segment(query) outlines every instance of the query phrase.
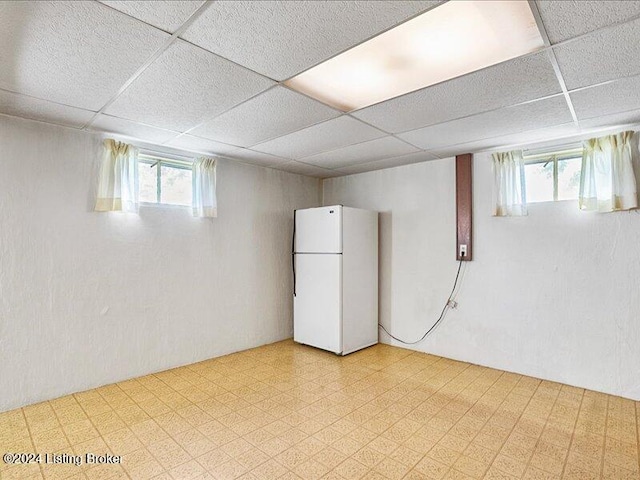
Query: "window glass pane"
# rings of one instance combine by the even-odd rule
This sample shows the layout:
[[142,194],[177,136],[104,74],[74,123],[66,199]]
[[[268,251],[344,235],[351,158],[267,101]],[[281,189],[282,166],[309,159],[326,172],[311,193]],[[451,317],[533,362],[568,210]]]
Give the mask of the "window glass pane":
[[138,166],[139,174],[139,201],[144,202],[157,203],[157,166],[153,167],[151,166],[154,164],[139,162]]
[[553,201],[553,161],[546,163],[529,164],[525,165],[526,198],[528,203]]
[[191,206],[192,194],[192,173],[190,169],[177,168],[163,165],[161,168],[161,203]]
[[558,162],[558,200],[566,200],[577,199],[579,191],[581,167],[582,162],[581,158],[576,158],[572,159],[562,160]]

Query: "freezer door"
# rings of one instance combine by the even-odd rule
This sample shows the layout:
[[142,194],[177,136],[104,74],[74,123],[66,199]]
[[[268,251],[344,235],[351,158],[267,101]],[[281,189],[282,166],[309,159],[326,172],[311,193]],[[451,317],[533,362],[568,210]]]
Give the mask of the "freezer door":
[[294,338],[296,342],[327,350],[338,354],[342,352],[342,255],[336,254],[295,254],[296,268],[296,296],[294,296]]
[[295,252],[302,253],[342,253],[342,205],[298,210],[295,213]]

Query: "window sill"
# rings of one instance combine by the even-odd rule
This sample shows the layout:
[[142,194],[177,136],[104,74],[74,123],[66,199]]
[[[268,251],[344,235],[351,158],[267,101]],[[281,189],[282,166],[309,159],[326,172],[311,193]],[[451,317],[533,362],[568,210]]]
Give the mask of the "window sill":
[[139,206],[144,208],[163,209],[186,210],[191,210],[192,207],[190,206],[171,204],[158,203],[144,202],[140,202]]
[[536,201],[538,202],[527,202],[527,206],[537,205],[548,204],[556,204],[561,203],[559,204],[570,202],[574,202],[577,204],[578,200],[577,197],[576,199],[560,200]]

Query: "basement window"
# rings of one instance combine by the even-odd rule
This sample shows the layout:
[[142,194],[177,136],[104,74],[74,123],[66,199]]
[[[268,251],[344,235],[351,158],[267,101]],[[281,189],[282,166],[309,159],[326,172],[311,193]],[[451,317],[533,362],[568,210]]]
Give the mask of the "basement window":
[[533,203],[572,200],[576,200],[579,194],[580,178],[582,162],[582,148],[573,148],[575,149],[553,152],[525,155],[525,178],[527,203]]
[[139,199],[141,203],[167,205],[188,206],[192,205],[192,173],[191,162],[142,154],[138,160],[139,188]]

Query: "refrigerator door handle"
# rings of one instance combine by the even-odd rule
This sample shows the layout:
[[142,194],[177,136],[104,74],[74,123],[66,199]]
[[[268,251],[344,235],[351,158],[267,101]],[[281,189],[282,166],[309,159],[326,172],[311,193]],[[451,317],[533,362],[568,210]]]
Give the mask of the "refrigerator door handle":
[[296,294],[296,279],[295,256],[295,244],[296,222],[296,210],[294,210],[293,226],[292,243],[292,254],[291,252],[292,260],[293,283],[293,295],[295,298]]
[[296,277],[295,258],[295,253],[292,253],[292,261],[293,281],[293,295],[295,298],[296,294]]

